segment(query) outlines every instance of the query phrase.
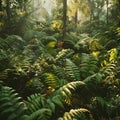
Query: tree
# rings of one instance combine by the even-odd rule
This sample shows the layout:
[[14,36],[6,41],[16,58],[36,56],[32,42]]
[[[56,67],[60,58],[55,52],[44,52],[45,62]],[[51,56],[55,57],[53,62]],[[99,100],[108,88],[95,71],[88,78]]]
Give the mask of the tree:
[[106,21],[108,25],[108,18],[109,20],[108,16],[109,18],[108,14],[109,16],[108,11],[109,0],[106,0],[106,6],[107,10]]
[[63,42],[66,34],[66,29],[67,17],[67,0],[63,0],[63,31],[62,36],[62,40]]

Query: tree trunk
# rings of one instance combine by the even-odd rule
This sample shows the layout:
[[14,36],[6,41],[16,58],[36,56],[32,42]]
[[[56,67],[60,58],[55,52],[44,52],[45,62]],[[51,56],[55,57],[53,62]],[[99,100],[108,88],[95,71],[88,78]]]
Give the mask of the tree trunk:
[[120,27],[120,0],[118,0],[118,24]]
[[8,0],[6,0],[6,12],[8,20],[10,20],[11,15],[10,10],[10,1]]
[[[75,17],[75,27],[77,27],[78,19],[78,9],[76,5]],[[77,2],[79,1],[75,0],[75,5],[79,3]]]
[[2,11],[2,1],[0,1],[0,11]]
[[108,25],[109,20],[108,22],[108,6],[109,2],[110,1],[106,0],[106,6],[107,10],[106,17],[106,22]]
[[67,16],[67,0],[63,0],[63,31],[62,36],[62,40],[63,42],[66,34],[66,28]]
[[78,11],[76,9],[75,16],[75,27],[77,27],[78,19]]

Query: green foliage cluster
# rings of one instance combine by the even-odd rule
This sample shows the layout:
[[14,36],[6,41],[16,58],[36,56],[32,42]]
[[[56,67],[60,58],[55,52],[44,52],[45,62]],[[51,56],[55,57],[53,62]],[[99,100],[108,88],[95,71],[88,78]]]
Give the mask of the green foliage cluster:
[[[37,23],[29,18],[30,11],[25,9],[25,4],[30,3],[27,1],[22,1],[16,0],[15,6],[5,9],[1,3],[2,11],[10,9],[10,15],[8,12],[3,20],[8,18],[11,20],[6,22],[4,27],[0,29],[2,34],[0,38],[0,119],[5,120],[74,120],[114,120],[116,116],[120,116],[120,48],[119,44],[120,33],[119,26],[110,24],[108,25],[102,26],[103,22],[99,21],[99,25],[97,20],[82,24],[79,28],[77,25],[77,30],[69,25],[67,27],[66,35],[64,41],[62,41],[61,33],[62,27],[61,22],[54,20],[49,20],[45,22],[39,22]],[[12,21],[15,21],[14,28],[12,23]],[[12,0],[10,0],[10,5]]]
[[[0,90],[1,92],[0,101],[2,105],[1,108],[1,113],[0,115],[2,119],[10,119],[12,120],[18,118],[27,120],[28,119],[32,120],[36,119],[39,120],[43,119],[47,120],[52,119],[71,119],[100,119],[104,118],[106,119],[115,118],[115,116],[119,115],[119,91],[120,93],[119,84],[120,86],[119,72],[120,68],[119,67],[119,45],[110,49],[107,48],[101,44],[101,39],[96,39],[83,34],[79,38],[80,40],[76,42],[71,38],[75,45],[68,48],[62,48],[56,47],[57,44],[55,40],[54,35],[50,36],[46,34],[36,33],[39,35],[34,38],[29,39],[23,38],[17,35],[10,35],[6,39],[0,38],[1,45],[0,52],[1,50],[1,60],[0,79],[3,83]],[[23,97],[20,99],[14,89]],[[50,50],[55,52],[48,51],[48,45]],[[71,42],[67,41],[69,45],[71,45]],[[77,49],[75,48],[77,43]],[[52,44],[56,43],[56,45]],[[92,45],[95,44],[96,46]],[[114,99],[117,98],[118,100]],[[78,36],[75,37],[78,38]]]

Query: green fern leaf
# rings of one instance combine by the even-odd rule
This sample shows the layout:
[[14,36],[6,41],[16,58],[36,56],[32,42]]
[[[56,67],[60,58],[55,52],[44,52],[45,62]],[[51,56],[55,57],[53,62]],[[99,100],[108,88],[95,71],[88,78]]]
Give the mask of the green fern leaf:
[[69,49],[62,49],[56,56],[55,58],[56,62],[60,62],[60,60],[67,59],[65,58],[69,57],[74,53],[73,50]]
[[52,101],[59,106],[63,108],[64,108],[61,98],[59,95],[55,95],[57,96],[52,97]]
[[46,84],[48,88],[50,87],[54,89],[58,87],[58,79],[59,81],[58,77],[51,73],[44,73],[43,76],[45,80],[45,84]]
[[52,113],[50,109],[45,108],[41,108],[43,109],[40,109],[30,114],[29,118],[28,116],[29,120],[47,120],[51,117]]
[[47,103],[49,107],[52,111],[53,112],[55,112],[55,104],[51,101],[53,100],[47,99]]
[[68,112],[65,112],[63,117],[58,118],[58,120],[73,120],[73,119],[77,120],[81,119],[79,120],[93,120],[92,116],[89,110],[82,108],[78,109],[72,109]]
[[19,101],[21,101],[21,97],[18,97],[18,95],[12,88],[4,86],[2,86],[0,92],[1,92],[0,97],[0,105],[1,103],[0,110],[0,118],[4,120],[15,120],[22,117],[25,113],[26,109],[23,104],[24,103]]
[[87,54],[82,54],[81,66],[80,71],[81,75],[83,78],[83,79],[91,75],[95,74],[98,70],[98,64],[97,66],[98,62],[95,56],[94,56],[90,54],[91,55]]
[[43,107],[45,103],[44,98],[41,94],[34,94],[32,95],[26,98],[28,99],[25,101],[27,106],[28,106],[28,111],[31,113],[36,111]]
[[66,59],[66,71],[69,76],[71,76],[71,77],[73,80],[74,81],[80,80],[80,75],[78,67],[69,59]]

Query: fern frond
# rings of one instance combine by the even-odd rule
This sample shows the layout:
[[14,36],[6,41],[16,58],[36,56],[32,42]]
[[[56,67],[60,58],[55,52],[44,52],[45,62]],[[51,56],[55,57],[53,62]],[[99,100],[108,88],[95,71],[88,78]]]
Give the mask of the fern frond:
[[115,71],[116,65],[115,63],[106,63],[100,70],[100,72],[104,74],[105,75],[106,74],[107,75],[111,75],[109,74],[113,73],[114,69]]
[[38,39],[42,39],[41,38],[46,36],[46,33],[41,31],[29,30],[27,30],[24,34],[24,39],[26,40],[30,40],[35,37]]
[[86,84],[90,84],[88,83],[92,84],[94,86],[93,82],[94,83],[98,83],[101,82],[103,75],[104,74],[99,73],[95,73],[97,74],[94,74],[90,76],[89,75],[86,79],[85,77],[84,81]]
[[37,94],[32,94],[31,96],[27,97],[27,100],[25,102],[28,108],[28,115],[25,117],[29,120],[47,120],[51,117],[52,113],[53,106],[52,108],[51,105],[52,104],[54,104],[50,101],[49,103],[49,98],[47,102],[43,95],[39,94],[35,93]]
[[66,71],[67,73],[72,79],[74,81],[80,80],[80,73],[78,68],[70,59],[66,59]]
[[54,65],[53,68],[54,72],[59,78],[63,78],[64,80],[65,76],[65,72],[64,68],[63,68],[59,66]]
[[64,103],[68,104],[68,101],[70,105],[71,102],[72,92],[76,92],[74,91],[77,90],[77,89],[83,87],[81,88],[86,87],[86,84],[84,82],[80,81],[75,81],[77,82],[71,82],[61,87],[51,95],[49,99],[47,99],[47,103],[50,109],[54,112],[55,111],[55,107],[56,105],[61,107],[64,108]]
[[50,118],[52,114],[51,110],[46,108],[41,108],[43,109],[40,109],[36,111],[31,113],[27,118],[29,120],[46,120],[50,119]]
[[86,84],[84,82],[80,81],[74,81],[76,82],[71,82],[59,88],[53,95],[52,101],[54,98],[54,101],[53,102],[58,104],[59,106],[63,107],[63,103],[66,103],[66,100],[68,103],[68,100],[70,104],[71,103],[70,100],[71,102],[72,93],[76,91],[76,90],[81,88],[82,87],[83,89],[83,86],[86,90]]
[[29,113],[31,113],[31,114],[36,111],[44,107],[45,101],[44,97],[40,94],[34,94],[32,95],[28,97],[27,96],[27,100],[25,102],[28,108]]
[[0,49],[6,50],[9,46],[8,45],[5,41],[4,39],[0,38]]
[[2,80],[6,79],[8,75],[7,74],[7,70],[2,70],[4,71],[0,71],[0,80]]
[[76,89],[84,86],[85,88],[86,84],[84,82],[80,81],[74,81],[76,82],[71,82],[65,85],[59,89],[59,91],[63,97],[64,96],[67,97],[72,95],[72,91],[75,91]]
[[93,120],[92,116],[89,110],[82,108],[78,109],[72,109],[68,112],[65,112],[63,117],[58,118],[58,120],[73,120],[73,119],[77,120],[81,119],[79,120]]
[[56,56],[55,58],[56,62],[71,56],[74,52],[70,49],[62,49]]
[[48,89],[49,87],[54,89],[58,87],[59,83],[58,85],[58,77],[51,73],[44,73],[43,75],[44,79],[44,83],[47,85]]
[[92,97],[91,105],[91,109],[90,107],[91,111],[93,111],[96,115],[97,117],[101,116],[105,116],[108,117],[108,109],[110,109],[110,104],[111,106],[110,102],[106,101],[104,98],[100,97],[94,97],[93,99]]
[[98,70],[98,64],[97,66],[98,62],[97,59],[95,59],[97,58],[92,55],[87,54],[83,54],[82,57],[81,66],[80,71],[82,76],[85,78],[88,76],[95,74]]
[[8,36],[5,40],[5,41],[8,46],[8,49],[10,47],[12,49],[16,49],[21,48],[23,43],[24,43],[24,41],[20,36],[16,35],[12,35]]
[[50,42],[52,41],[57,42],[56,38],[53,36],[46,36],[42,37],[42,42],[45,46],[46,45]]
[[21,120],[22,120],[21,117],[23,117],[25,114],[26,107],[24,105],[22,101],[21,103],[21,97],[18,97],[18,95],[12,88],[4,86],[3,85],[0,91],[1,92],[0,97],[0,106],[1,104],[0,109],[0,118],[3,120],[15,120],[19,118]]

